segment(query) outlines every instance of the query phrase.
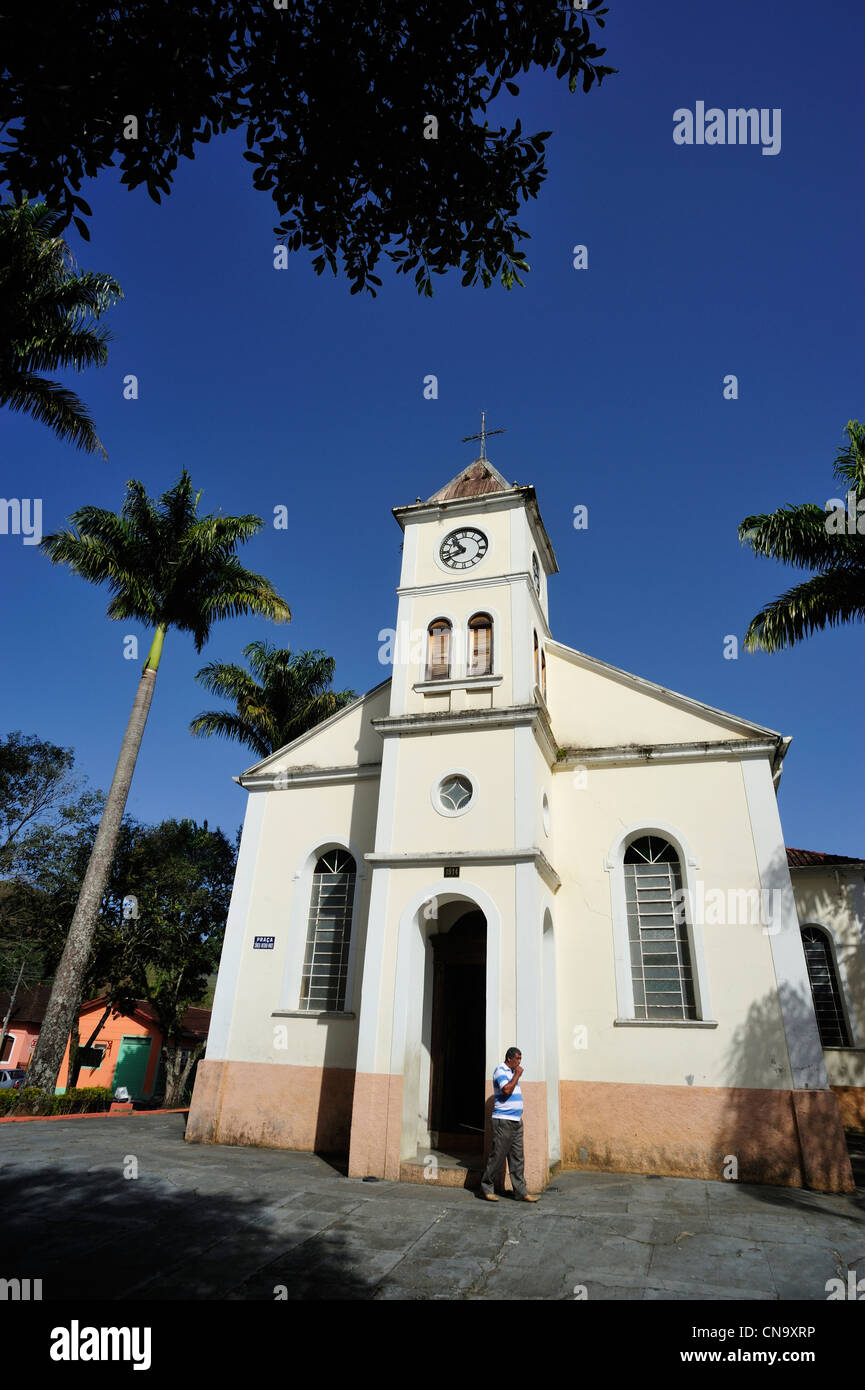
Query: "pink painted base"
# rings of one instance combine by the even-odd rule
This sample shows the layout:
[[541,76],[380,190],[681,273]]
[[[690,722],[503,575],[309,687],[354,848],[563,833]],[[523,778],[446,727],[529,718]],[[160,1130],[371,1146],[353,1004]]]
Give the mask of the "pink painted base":
[[[831,1091],[794,1091],[642,1085],[566,1081],[559,1084],[562,1168],[664,1175],[806,1187],[829,1192],[854,1191],[837,1096]],[[349,1154],[349,1176],[400,1180],[402,1140],[402,1077],[264,1063],[204,1061],[199,1064],[186,1133],[189,1142],[236,1144]],[[541,1192],[549,1180],[546,1085],[542,1082],[523,1082],[526,1179],[529,1192]],[[841,1097],[849,1113],[858,1114],[859,1098]]]
[[836,1097],[829,1091],[797,1091],[641,1085],[560,1081],[562,1167],[677,1176],[806,1187],[834,1193],[855,1190]]
[[350,1177],[372,1176],[394,1180],[399,1180],[402,1113],[402,1076],[394,1075],[357,1073],[355,1083],[348,1172]]
[[354,1072],[346,1069],[301,1067],[263,1063],[205,1061],[199,1062],[185,1138],[190,1142],[233,1144],[314,1151],[324,1153],[346,1153],[351,1125]]
[[838,1100],[842,1123],[845,1129],[857,1132],[865,1132],[865,1087],[839,1086],[831,1087]]

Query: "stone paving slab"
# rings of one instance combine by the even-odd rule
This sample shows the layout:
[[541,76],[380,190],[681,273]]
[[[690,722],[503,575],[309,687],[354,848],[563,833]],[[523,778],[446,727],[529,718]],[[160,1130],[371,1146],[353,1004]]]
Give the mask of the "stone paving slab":
[[9,1126],[0,1129],[0,1189],[5,1277],[42,1278],[44,1300],[369,1300],[566,1301],[632,1301],[825,1300],[827,1279],[865,1274],[865,1192],[840,1196],[742,1184],[584,1172],[560,1173],[536,1206],[505,1198],[493,1205],[460,1188],[354,1180],[317,1155],[235,1146],[185,1145],[183,1115],[167,1114]]

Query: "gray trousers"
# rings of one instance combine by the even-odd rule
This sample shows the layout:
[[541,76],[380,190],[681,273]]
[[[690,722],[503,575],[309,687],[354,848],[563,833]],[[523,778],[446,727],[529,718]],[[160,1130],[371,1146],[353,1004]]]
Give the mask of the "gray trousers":
[[504,1119],[491,1118],[493,1147],[481,1180],[481,1189],[486,1194],[492,1194],[496,1177],[501,1173],[503,1181],[503,1169],[506,1159],[514,1192],[520,1197],[525,1196],[527,1191],[524,1177],[523,1122]]

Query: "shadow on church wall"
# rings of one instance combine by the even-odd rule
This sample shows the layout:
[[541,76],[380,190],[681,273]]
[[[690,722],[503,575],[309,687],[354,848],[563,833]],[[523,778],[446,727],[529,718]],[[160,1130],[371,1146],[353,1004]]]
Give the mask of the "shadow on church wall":
[[[356,1014],[355,1019],[321,1020],[318,1025],[326,1030],[322,1077],[315,1130],[314,1151],[343,1175],[347,1172],[354,1098],[356,1053],[368,923],[372,870],[362,857],[374,849],[374,840],[369,833],[370,819],[367,801],[370,784],[362,781],[352,797],[347,848],[352,845],[357,855],[356,893],[360,895],[355,928],[357,932],[353,970],[352,998],[346,1001],[346,1009]],[[357,756],[361,758],[362,738],[355,745]],[[350,1042],[350,1057],[346,1056],[346,1042]],[[374,836],[375,816],[371,822]]]
[[[744,1018],[731,1029],[726,999],[710,976],[713,1015],[719,1024],[711,1067],[688,1061],[698,1034],[680,1030],[681,1081],[661,1083],[645,1072],[637,1084],[610,1086],[579,1083],[571,1096],[563,1087],[563,1106],[568,1112],[567,1167],[676,1176],[839,1191],[849,1185],[850,1172],[836,1095],[821,1088],[819,1069],[812,1069],[811,1088],[791,1091],[787,1038],[798,1061],[822,1055],[784,850],[770,863],[763,883],[772,889],[771,912],[765,925],[752,920],[705,925],[704,933],[711,943],[710,964],[722,932],[725,948],[735,957],[744,932],[761,933],[767,954],[777,948],[761,977],[782,975],[778,991],[770,988],[751,1000]],[[848,945],[845,967],[851,1012],[865,1013],[865,961],[859,944]],[[800,965],[798,982],[785,981],[791,930]],[[856,1053],[848,1055],[851,1078],[859,1064]],[[738,884],[724,894],[728,902],[736,900]],[[646,1054],[650,1056],[654,1033],[646,1032]]]

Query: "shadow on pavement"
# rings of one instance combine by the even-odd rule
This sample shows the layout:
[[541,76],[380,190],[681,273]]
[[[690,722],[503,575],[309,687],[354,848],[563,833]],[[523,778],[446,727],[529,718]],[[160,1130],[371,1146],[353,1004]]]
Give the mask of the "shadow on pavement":
[[[42,1279],[42,1300],[151,1300],[247,1298],[262,1299],[371,1299],[375,1288],[354,1269],[344,1238],[321,1229],[328,1219],[327,1212],[305,1210],[292,1197],[278,1205],[231,1194],[201,1195],[194,1191],[165,1192],[105,1170],[83,1172],[56,1165],[39,1167],[31,1179],[22,1179],[22,1170],[0,1173],[0,1199],[4,1279]],[[333,1220],[343,1213],[336,1198]]]

